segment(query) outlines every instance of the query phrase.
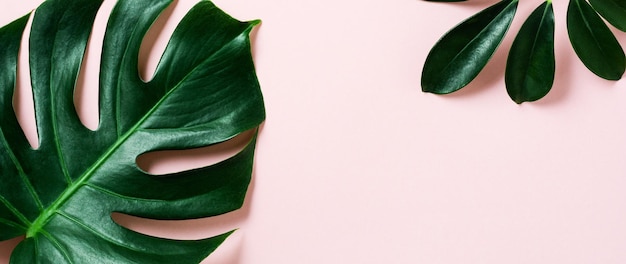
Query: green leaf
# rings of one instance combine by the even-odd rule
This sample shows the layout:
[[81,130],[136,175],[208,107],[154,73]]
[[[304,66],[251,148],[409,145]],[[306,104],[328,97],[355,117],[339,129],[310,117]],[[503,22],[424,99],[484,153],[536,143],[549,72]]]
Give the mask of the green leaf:
[[504,0],[480,12],[461,23],[444,35],[434,46],[428,55],[423,69],[421,85],[424,92],[430,92],[440,94],[450,93],[458,90],[470,83],[485,66],[503,39],[511,23],[517,9],[518,0]]
[[30,67],[39,143],[38,149],[32,149],[18,124],[12,104],[16,80],[18,49],[28,17],[24,17],[0,29],[0,143],[0,239],[4,240],[23,235],[27,237],[15,248],[10,263],[198,263],[214,250],[230,233],[199,240],[176,240],[152,237],[129,230],[115,223],[110,216],[113,211],[146,218],[175,220],[215,216],[241,208],[251,176],[255,139],[236,155],[216,164],[196,169],[158,176],[143,171],[136,165],[136,158],[146,152],[169,149],[189,149],[217,144],[258,126],[265,118],[264,107],[250,52],[249,33],[258,21],[240,22],[224,13],[208,1],[201,1],[183,18],[171,38],[152,80],[142,81],[138,72],[138,54],[143,37],[157,16],[173,1],[169,0],[120,0],[110,16],[104,41],[100,75],[99,126],[96,131],[89,130],[80,121],[73,105],[73,93],[87,43],[101,0],[47,0],[35,11],[30,36]]
[[512,100],[519,104],[523,102],[538,100],[546,95],[550,90],[554,82],[555,70],[554,33],[555,29],[554,14],[551,2],[545,2],[532,12],[522,26],[513,43],[508,56],[505,75],[505,79],[507,91]]
[[567,27],[570,40],[575,51],[578,56],[588,69],[600,77],[610,80],[617,80],[621,78],[626,68],[626,60],[624,52],[613,34],[601,18],[585,0],[570,0],[567,12]]
[[617,28],[622,31],[626,32],[626,1],[622,0],[589,0],[589,2],[596,11],[610,23]]

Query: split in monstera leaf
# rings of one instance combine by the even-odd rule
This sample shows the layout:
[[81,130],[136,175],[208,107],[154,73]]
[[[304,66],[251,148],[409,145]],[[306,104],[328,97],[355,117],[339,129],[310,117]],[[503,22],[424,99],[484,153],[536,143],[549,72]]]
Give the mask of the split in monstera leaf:
[[230,17],[208,1],[201,1],[187,13],[173,34],[152,79],[144,82],[138,72],[138,54],[144,36],[153,22],[173,0],[119,0],[110,15],[103,44],[99,81],[99,127],[94,131],[87,129],[80,121],[73,103],[73,93],[95,17],[103,0],[47,0],[34,13],[29,40],[29,62],[39,144],[37,150],[31,147],[18,123],[12,103],[15,88],[19,47],[29,16],[23,17],[0,29],[0,156],[0,241],[25,236],[12,253],[10,263],[198,263],[213,251],[230,233],[199,240],[176,240],[153,237],[129,230],[115,223],[110,214],[117,212],[146,218],[176,220],[215,216],[241,208],[250,181],[256,136],[237,154],[214,165],[163,175],[152,175],[141,170],[136,163],[136,158],[143,153],[160,150],[197,148],[225,142],[243,132],[256,128],[265,118],[264,106],[251,55],[249,33],[259,21],[241,22]]
[[[519,0],[502,0],[460,23],[442,37],[434,46],[428,55],[423,68],[421,85],[423,91],[441,94],[452,93],[468,85],[486,65],[504,38],[514,18]],[[524,22],[514,40],[506,62],[505,77],[506,89],[511,99],[518,104],[543,98],[551,89],[555,76],[554,32],[555,28],[554,13],[551,0],[548,0],[535,9]],[[576,0],[570,0],[567,12],[567,27],[570,41],[577,55],[588,69],[598,76],[610,80],[619,80],[626,71],[626,59],[623,49],[612,32],[601,18],[603,17],[620,31],[626,31],[626,1],[616,0]],[[459,2],[457,1],[437,0],[436,2]]]

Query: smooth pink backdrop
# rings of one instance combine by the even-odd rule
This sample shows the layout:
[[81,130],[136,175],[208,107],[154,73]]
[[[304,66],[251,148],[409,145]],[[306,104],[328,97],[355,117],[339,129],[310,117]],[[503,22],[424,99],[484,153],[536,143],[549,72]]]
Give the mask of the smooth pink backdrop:
[[[582,65],[568,42],[564,19],[568,1],[555,1],[557,74],[552,92],[539,102],[517,105],[509,99],[504,88],[503,69],[512,39],[526,17],[542,0],[522,1],[510,32],[490,63],[472,84],[456,94],[440,96],[420,92],[421,68],[431,46],[452,26],[496,1],[472,0],[462,3],[436,3],[419,0],[376,1],[368,0],[321,1],[251,0],[215,0],[216,4],[240,20],[260,19],[264,21],[253,34],[254,56],[267,107],[267,120],[260,132],[253,183],[243,209],[220,217],[178,222],[153,221],[115,215],[120,224],[156,236],[190,239],[214,235],[235,228],[240,229],[203,263],[250,264],[390,263],[413,264],[522,264],[583,263],[626,264],[626,82],[611,82],[596,77]],[[98,52],[104,24],[115,1],[106,0],[97,22],[76,101],[87,126],[95,127]],[[232,154],[246,139],[241,138],[224,146],[181,153],[158,153],[144,158],[141,165],[156,173],[203,165]],[[173,28],[196,0],[179,0],[170,8],[150,32],[140,59],[144,76],[148,79]],[[21,70],[17,105],[23,125],[36,145],[27,89],[27,71]],[[5,24],[36,7],[42,0],[1,1],[0,24]],[[7,261],[15,240],[1,243],[0,261]],[[621,44],[626,46],[626,33],[615,31]]]

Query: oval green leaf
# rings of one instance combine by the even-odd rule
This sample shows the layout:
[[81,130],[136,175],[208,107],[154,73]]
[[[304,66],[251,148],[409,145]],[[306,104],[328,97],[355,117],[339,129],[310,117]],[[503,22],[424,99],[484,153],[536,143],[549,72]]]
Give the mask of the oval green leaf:
[[551,2],[545,2],[534,10],[522,26],[513,43],[508,56],[505,75],[505,80],[507,91],[511,99],[519,104],[523,102],[534,101],[544,97],[549,91],[553,85],[555,73],[554,32],[555,31],[554,14]]
[[589,2],[596,11],[610,23],[617,28],[622,31],[626,32],[626,1],[622,0],[589,0]]
[[160,150],[198,148],[226,141],[245,131],[255,129],[265,118],[264,106],[251,55],[249,33],[259,21],[241,22],[224,13],[209,1],[202,1],[189,11],[175,30],[161,59],[153,79],[149,81],[141,80],[138,70],[139,49],[144,36],[159,15],[173,0],[119,0],[109,18],[103,45],[99,84],[100,92],[99,106],[100,122],[97,130],[91,131],[83,125],[77,115],[73,101],[74,90],[95,17],[103,0],[47,0],[35,11],[29,40],[30,54],[29,60],[39,143],[39,149],[31,148],[17,121],[12,103],[16,82],[17,60],[21,40],[28,16],[0,29],[0,175],[0,241],[19,236],[26,237],[12,252],[10,264],[65,263],[199,263],[226,239],[231,232],[213,237],[196,240],[178,240],[153,237],[124,228],[112,220],[111,213],[116,212],[147,218],[176,220],[215,216],[241,208],[250,181],[255,143],[254,137],[244,149],[232,157],[210,166],[164,175],[153,175],[141,170],[135,161],[143,153]]
[[588,69],[600,77],[610,80],[617,80],[621,78],[626,68],[626,58],[623,50],[613,34],[601,18],[585,0],[570,0],[567,12],[567,28],[570,41],[577,55]]
[[485,66],[501,42],[510,26],[517,9],[518,0],[505,0],[491,6],[460,23],[442,37],[434,46],[428,55],[423,68],[421,85],[423,91],[441,94],[451,93],[464,87],[472,81]]

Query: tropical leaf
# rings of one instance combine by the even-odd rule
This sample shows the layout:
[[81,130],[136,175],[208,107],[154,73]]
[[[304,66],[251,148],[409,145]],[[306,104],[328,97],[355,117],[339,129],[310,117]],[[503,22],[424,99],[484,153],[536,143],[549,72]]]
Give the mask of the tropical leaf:
[[38,149],[32,149],[18,124],[12,104],[16,80],[18,51],[28,15],[0,29],[0,143],[0,239],[4,240],[24,235],[25,239],[15,248],[10,263],[198,263],[214,250],[230,233],[199,240],[176,240],[152,237],[129,230],[115,223],[110,216],[113,211],[146,218],[175,220],[215,216],[241,208],[251,176],[255,139],[234,156],[216,164],[196,169],[158,176],[143,171],[136,165],[136,158],[141,154],[156,150],[197,148],[226,141],[243,132],[257,127],[265,118],[263,102],[250,52],[249,32],[259,21],[243,22],[235,20],[207,1],[200,2],[183,18],[171,38],[151,81],[142,81],[138,72],[138,54],[143,37],[158,15],[170,4],[172,0],[119,0],[110,16],[104,41],[100,72],[99,125],[96,131],[88,130],[80,121],[73,105],[73,93],[94,19],[103,0],[47,0],[36,10],[30,33],[30,68],[39,143]]
[[443,94],[454,92],[462,88],[472,81],[485,66],[501,42],[510,26],[517,9],[518,0],[504,0],[487,8],[464,21],[445,34],[433,47],[427,57],[422,73],[421,87],[424,92]]
[[622,31],[626,32],[626,1],[622,0],[589,0],[589,2],[596,11],[610,23],[614,26]]
[[533,11],[524,23],[517,35],[512,45],[507,61],[505,76],[505,80],[507,91],[512,100],[519,104],[523,102],[538,100],[546,95],[550,90],[554,82],[555,72],[554,35],[555,28],[553,8],[551,2],[546,1]]
[[573,47],[577,55],[588,69],[600,77],[610,80],[617,80],[621,78],[626,68],[626,57],[619,43],[602,19],[585,0],[570,0],[567,12],[567,27],[570,40]]

